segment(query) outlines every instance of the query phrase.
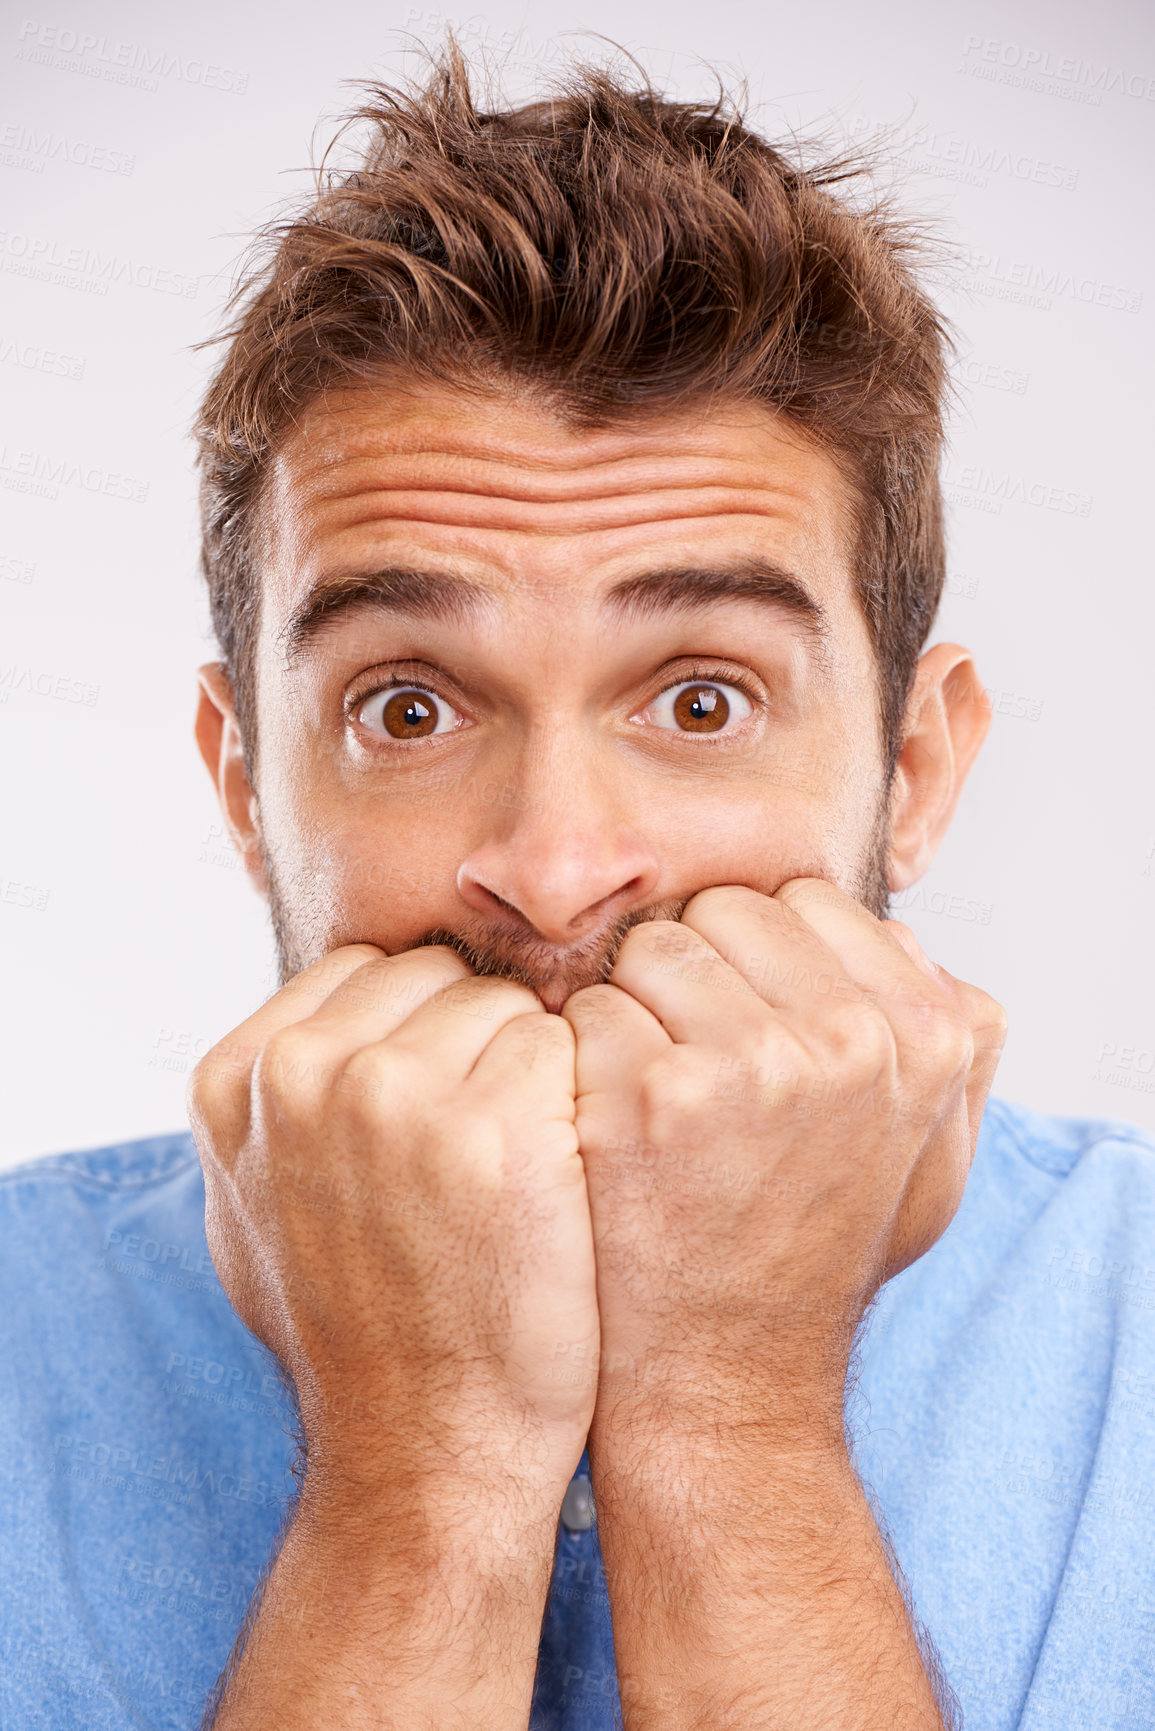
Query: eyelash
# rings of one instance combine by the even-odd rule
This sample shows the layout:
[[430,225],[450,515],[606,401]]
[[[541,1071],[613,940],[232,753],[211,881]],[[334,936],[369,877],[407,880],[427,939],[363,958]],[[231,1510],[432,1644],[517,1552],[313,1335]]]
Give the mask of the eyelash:
[[[693,664],[687,672],[665,684],[652,694],[645,707],[649,706],[667,692],[693,683],[729,685],[742,693],[755,709],[765,707],[765,698],[753,686],[751,682],[733,668],[703,664]],[[353,720],[362,706],[371,698],[383,692],[393,690],[410,690],[427,695],[441,702],[448,702],[432,684],[416,679],[406,679],[395,672],[350,695],[346,703],[346,720]],[[400,750],[412,750],[412,743],[378,740],[379,745]],[[728,736],[719,735],[714,745],[722,744]]]
[[733,669],[717,666],[693,665],[687,674],[664,685],[651,700],[676,687],[699,682],[703,684],[723,684],[731,686],[740,691],[756,707],[763,707],[765,699],[742,674]]

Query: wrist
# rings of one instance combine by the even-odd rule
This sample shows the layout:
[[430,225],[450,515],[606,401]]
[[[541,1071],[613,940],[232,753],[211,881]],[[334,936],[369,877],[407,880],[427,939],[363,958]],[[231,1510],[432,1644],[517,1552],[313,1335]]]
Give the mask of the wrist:
[[763,1431],[671,1428],[645,1436],[634,1419],[627,1430],[592,1432],[589,1442],[591,1473],[600,1522],[617,1511],[632,1523],[668,1521],[683,1532],[701,1526],[713,1530],[732,1524],[737,1531],[768,1518],[774,1521],[774,1532],[786,1537],[792,1509],[834,1508],[862,1494],[842,1423],[783,1436]]
[[321,1723],[352,1731],[441,1731],[527,1723],[541,1627],[553,1560],[557,1516],[514,1499],[491,1500],[464,1511],[463,1497],[413,1496],[403,1483],[367,1496],[309,1471],[287,1532],[256,1606],[215,1723],[223,1731],[252,1731],[273,1723],[287,1731],[307,1731]]
[[524,1414],[495,1419],[493,1409],[480,1402],[404,1411],[398,1402],[349,1396],[302,1402],[303,1500],[343,1516],[354,1527],[364,1511],[396,1519],[401,1511],[425,1512],[435,1525],[446,1518],[470,1525],[469,1512],[475,1510],[480,1523],[555,1521],[567,1486],[585,1447],[590,1422],[549,1424]]
[[767,1385],[726,1386],[716,1378],[679,1378],[677,1382],[647,1383],[646,1389],[602,1389],[589,1436],[590,1460],[618,1475],[665,1478],[671,1473],[762,1478],[797,1471],[807,1477],[841,1468],[849,1454],[845,1417],[845,1373],[803,1384],[776,1379]]
[[357,1555],[368,1574],[379,1558],[386,1570],[400,1550],[421,1571],[449,1578],[460,1572],[473,1581],[493,1575],[533,1577],[552,1558],[559,1508],[573,1468],[563,1475],[507,1472],[498,1453],[473,1472],[466,1465],[424,1462],[416,1467],[397,1458],[391,1470],[366,1474],[324,1456],[310,1456],[292,1525],[314,1552]]

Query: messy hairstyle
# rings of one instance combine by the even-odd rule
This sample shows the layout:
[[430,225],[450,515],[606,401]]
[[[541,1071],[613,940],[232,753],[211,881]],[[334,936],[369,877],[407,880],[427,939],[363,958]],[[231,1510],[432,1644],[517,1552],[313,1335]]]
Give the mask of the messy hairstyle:
[[203,560],[213,623],[233,688],[249,769],[256,764],[255,654],[260,612],[258,510],[269,463],[303,411],[330,387],[398,377],[474,391],[504,385],[545,403],[578,429],[713,402],[753,401],[780,415],[839,465],[853,501],[849,564],[872,644],[888,779],[896,759],[913,672],[936,610],[945,573],[939,470],[949,341],[943,322],[914,275],[922,244],[917,226],[898,220],[855,158],[809,161],[802,145],[772,145],[748,127],[732,100],[693,104],[665,99],[638,71],[629,86],[601,65],[574,64],[546,98],[516,108],[478,107],[465,58],[451,39],[423,83],[402,89],[372,83],[349,123],[363,142],[351,167],[321,167],[308,202],[260,236],[256,260],[231,301],[225,354],[203,401],[196,429],[202,478]]

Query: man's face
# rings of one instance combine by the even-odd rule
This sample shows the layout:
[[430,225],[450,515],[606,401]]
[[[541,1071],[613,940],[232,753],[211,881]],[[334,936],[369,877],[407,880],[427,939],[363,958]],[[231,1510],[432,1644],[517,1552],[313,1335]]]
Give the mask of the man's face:
[[276,460],[263,501],[266,550],[257,686],[259,764],[255,789],[265,876],[285,979],[335,947],[365,940],[393,954],[424,942],[454,942],[480,971],[512,971],[557,1011],[572,991],[603,978],[626,929],[644,918],[676,918],[695,891],[733,883],[771,894],[790,877],[823,876],[883,914],[886,894],[886,794],[872,649],[852,588],[848,491],[833,463],[761,408],[729,406],[580,432],[510,396],[380,389],[347,391],[308,412]]

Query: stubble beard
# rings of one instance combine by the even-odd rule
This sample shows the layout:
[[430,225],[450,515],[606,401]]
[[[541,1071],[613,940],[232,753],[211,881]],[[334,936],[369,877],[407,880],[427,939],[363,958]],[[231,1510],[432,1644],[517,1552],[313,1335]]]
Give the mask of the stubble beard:
[[[542,939],[496,928],[480,919],[462,922],[457,929],[433,928],[403,947],[403,951],[439,945],[453,949],[477,974],[517,980],[538,994],[564,998],[581,989],[608,981],[623,940],[635,926],[655,920],[679,921],[690,898],[656,903],[627,913],[586,941],[562,950]],[[310,918],[308,908],[295,907],[262,843],[269,913],[276,949],[279,983],[282,987],[331,948],[312,934],[320,923]],[[844,887],[880,921],[888,917],[889,798],[885,795],[878,803],[871,834],[853,883]],[[816,870],[788,875],[822,875]]]

